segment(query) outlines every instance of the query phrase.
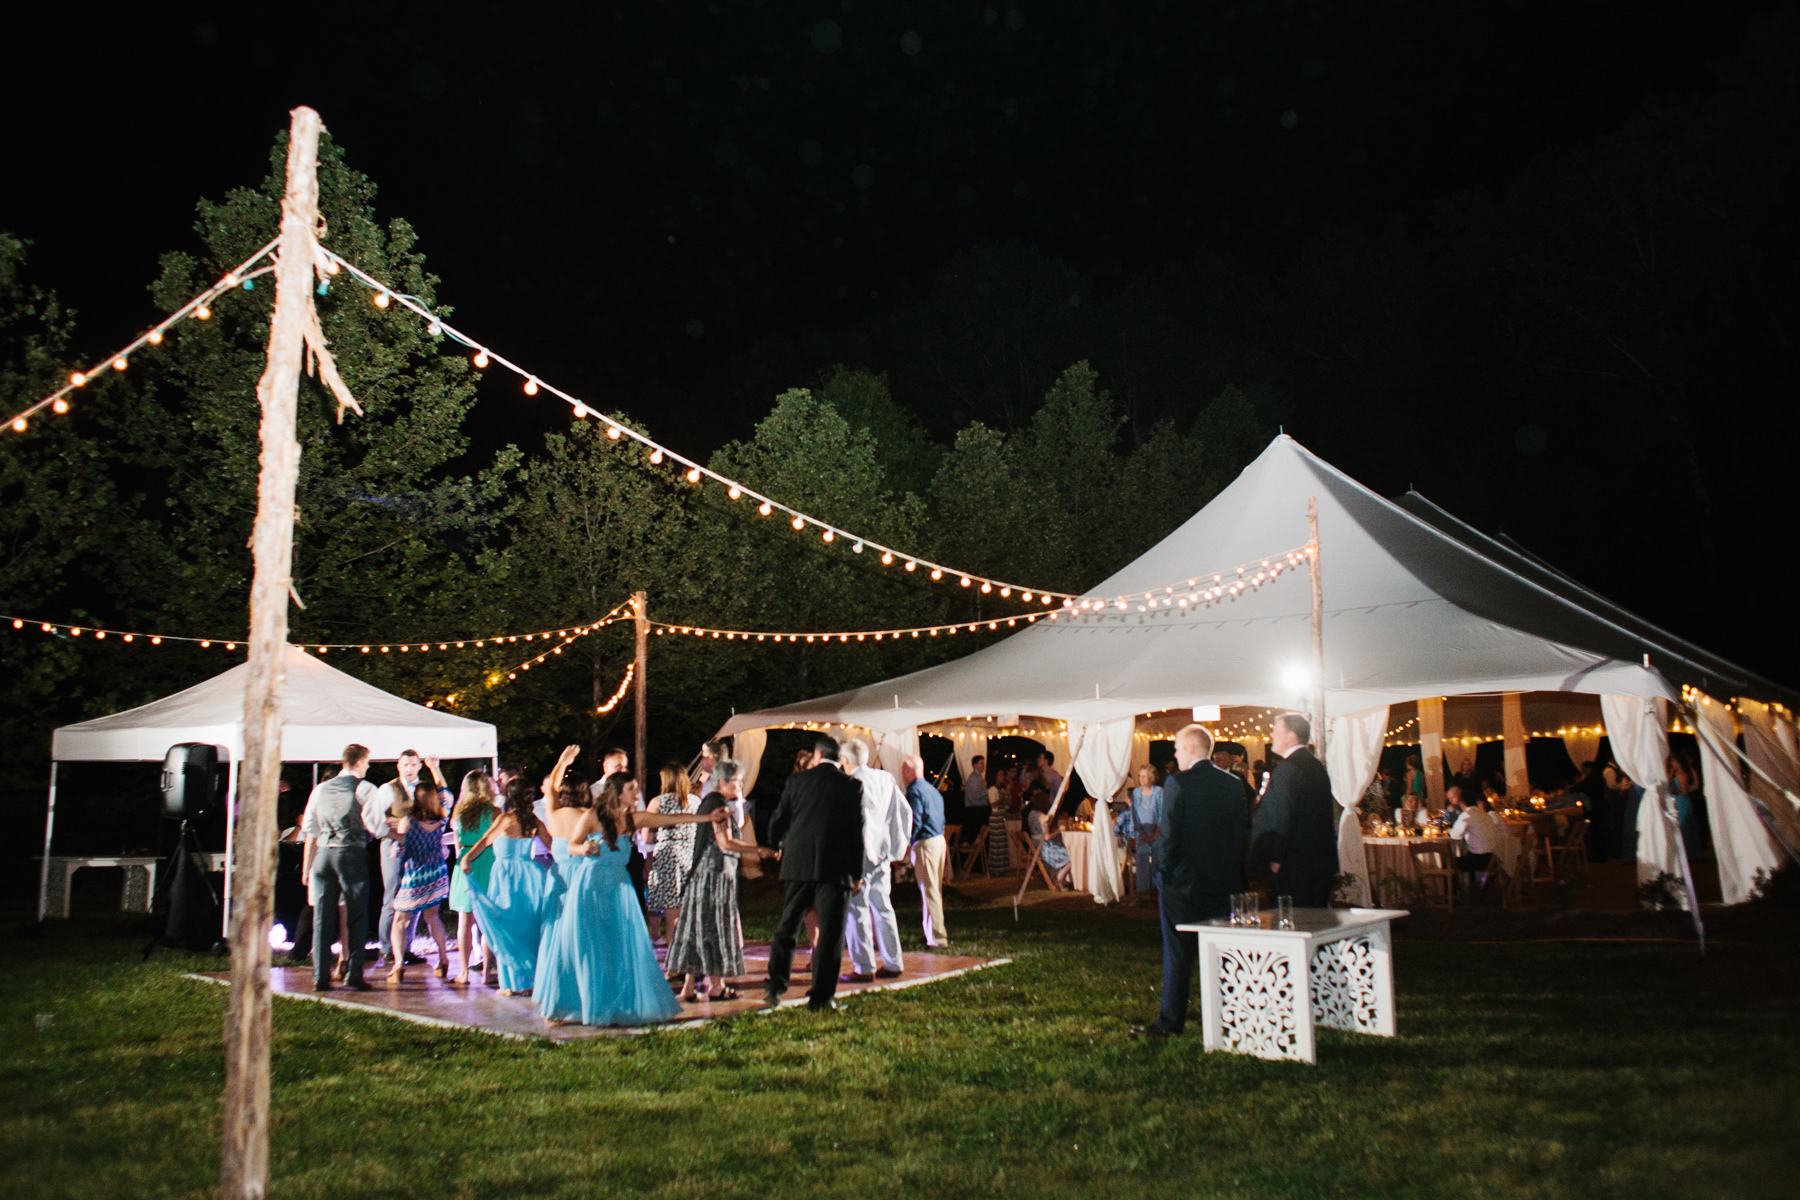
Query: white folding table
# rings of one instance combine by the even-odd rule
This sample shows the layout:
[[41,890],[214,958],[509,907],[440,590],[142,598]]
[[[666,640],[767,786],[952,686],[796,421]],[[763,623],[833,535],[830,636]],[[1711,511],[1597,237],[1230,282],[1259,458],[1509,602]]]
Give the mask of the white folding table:
[[1389,909],[1294,909],[1294,930],[1276,929],[1274,913],[1261,913],[1258,926],[1234,926],[1224,917],[1176,928],[1198,934],[1204,1048],[1282,1060],[1315,1062],[1314,1025],[1392,1037],[1395,1029],[1389,922],[1409,912]]

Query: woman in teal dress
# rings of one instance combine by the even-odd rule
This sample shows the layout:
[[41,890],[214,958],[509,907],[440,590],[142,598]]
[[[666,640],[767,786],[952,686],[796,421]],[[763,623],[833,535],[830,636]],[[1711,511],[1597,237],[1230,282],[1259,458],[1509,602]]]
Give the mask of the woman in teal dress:
[[[470,869],[451,872],[449,906],[457,915],[457,943],[461,951],[462,969],[455,983],[467,986],[475,939],[483,935],[475,913],[471,884],[486,888],[494,856],[492,852],[485,849],[472,860]],[[459,858],[482,838],[497,816],[493,784],[485,771],[475,770],[465,775],[452,820],[458,838]],[[493,952],[485,947],[482,955],[484,983],[494,987],[497,981]]]
[[[545,929],[560,911],[561,879],[552,867],[534,857],[533,848],[540,841],[548,850],[551,838],[534,813],[535,793],[528,782],[515,778],[507,784],[504,811],[491,821],[479,839],[464,851],[456,876],[466,881],[484,935],[487,952],[497,961],[499,989],[503,996],[529,992],[533,989],[540,943]],[[483,856],[492,860],[482,879],[473,868]]]
[[557,920],[546,930],[539,954],[534,1001],[550,1024],[635,1025],[667,1021],[681,1013],[659,964],[627,870],[633,832],[724,819],[724,810],[706,815],[634,812],[638,791],[635,781],[623,771],[608,777],[592,801],[585,780],[562,777],[563,762],[551,778],[554,806],[548,818],[553,856],[565,873],[566,890]]

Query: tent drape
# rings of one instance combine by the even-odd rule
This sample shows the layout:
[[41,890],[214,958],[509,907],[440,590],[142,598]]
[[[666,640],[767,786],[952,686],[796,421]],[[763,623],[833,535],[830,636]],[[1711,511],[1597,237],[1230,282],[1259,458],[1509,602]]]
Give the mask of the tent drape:
[[1356,881],[1349,890],[1355,904],[1366,907],[1370,902],[1368,873],[1360,823],[1357,816],[1357,804],[1373,779],[1379,763],[1389,716],[1389,705],[1331,719],[1327,747],[1327,767],[1334,795],[1343,807],[1339,822],[1338,848],[1341,873],[1356,875]]
[[1750,791],[1777,840],[1796,860],[1800,860],[1800,791],[1800,767],[1783,743],[1782,733],[1792,729],[1770,706],[1741,698],[1738,703],[1747,756],[1751,764]]
[[1783,861],[1779,848],[1763,824],[1743,786],[1735,746],[1735,727],[1730,707],[1701,694],[1694,705],[1695,727],[1701,747],[1704,788],[1724,903],[1737,904],[1750,900],[1759,872],[1771,876]]
[[875,747],[880,766],[899,779],[903,760],[919,754],[919,731],[915,726],[896,730],[882,732],[876,735],[877,743]]
[[1095,802],[1094,835],[1091,839],[1090,887],[1096,903],[1107,904],[1119,900],[1120,867],[1107,813],[1107,803],[1124,784],[1131,766],[1136,721],[1134,716],[1083,726],[1070,739],[1076,747],[1072,765]]
[[973,759],[978,755],[985,757],[987,753],[987,740],[985,735],[978,735],[974,730],[965,728],[949,731],[941,736],[947,736],[952,744],[959,772],[963,780],[967,780],[973,770]]
[[1599,733],[1580,732],[1561,734],[1566,749],[1577,771],[1586,763],[1595,759],[1601,737]]
[[733,754],[741,769],[742,791],[747,797],[753,788],[759,774],[761,761],[767,742],[766,730],[760,729],[744,730],[733,735]]
[[[1665,873],[1687,882],[1684,857],[1680,852],[1679,832],[1670,809],[1666,761],[1668,753],[1666,735],[1655,701],[1609,694],[1601,697],[1604,720],[1613,752],[1621,767],[1644,792],[1637,823],[1637,855],[1639,884],[1651,883]],[[1680,901],[1687,906],[1685,894]]]

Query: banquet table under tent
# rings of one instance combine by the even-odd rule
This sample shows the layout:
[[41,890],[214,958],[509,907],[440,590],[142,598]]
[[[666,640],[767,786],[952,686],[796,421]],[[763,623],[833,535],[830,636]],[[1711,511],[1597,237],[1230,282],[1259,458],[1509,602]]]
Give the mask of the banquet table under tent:
[[[1445,703],[1481,710],[1505,725],[1509,773],[1523,779],[1525,728],[1562,727],[1576,753],[1604,728],[1618,763],[1647,793],[1639,824],[1639,878],[1689,878],[1664,765],[1668,729],[1678,713],[1696,724],[1725,900],[1747,900],[1757,875],[1800,853],[1800,751],[1791,712],[1800,694],[1679,638],[1594,593],[1513,543],[1483,535],[1415,493],[1388,501],[1282,435],[1207,505],[1157,545],[1087,593],[1105,603],[1045,610],[1014,634],[957,660],[834,695],[732,717],[718,733],[738,738],[737,755],[753,770],[770,729],[809,729],[867,736],[890,771],[929,733],[949,738],[965,778],[989,738],[1017,734],[1037,740],[1076,771],[1091,795],[1113,798],[1149,758],[1150,742],[1198,719],[1223,739],[1266,725],[1276,712],[1323,708],[1324,757],[1339,802],[1342,870],[1368,880],[1354,804],[1371,782],[1394,723],[1433,729],[1420,738],[1427,758],[1453,752],[1458,717],[1445,724]],[[1324,678],[1313,669],[1313,602],[1306,565],[1271,574],[1309,541],[1308,507],[1316,499]],[[1193,585],[1221,579],[1227,595],[1196,604]],[[1537,719],[1520,702],[1527,695],[1548,703]],[[1261,574],[1259,586],[1228,587]]]
[[[368,746],[373,761],[393,760],[408,748],[434,758],[496,761],[497,731],[492,725],[407,701],[336,669],[292,645],[287,648],[281,750],[283,763],[337,763],[350,742]],[[40,887],[39,920],[50,909],[58,765],[65,762],[162,762],[171,747],[185,742],[217,745],[226,768],[226,820],[224,928],[229,930],[238,770],[243,753],[245,690],[250,665],[241,664],[192,687],[137,708],[61,727],[54,731]],[[63,858],[55,860],[56,869],[72,874],[76,865],[101,865]]]

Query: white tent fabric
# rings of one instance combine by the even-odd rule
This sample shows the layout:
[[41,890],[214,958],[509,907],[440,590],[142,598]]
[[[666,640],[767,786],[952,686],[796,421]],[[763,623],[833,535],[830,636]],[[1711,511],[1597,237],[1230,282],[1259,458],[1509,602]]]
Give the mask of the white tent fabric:
[[1695,702],[1696,730],[1701,747],[1704,788],[1723,900],[1727,905],[1747,902],[1758,884],[1757,874],[1772,875],[1785,858],[1758,816],[1739,775],[1735,725],[1730,707],[1701,694]]
[[[1318,496],[1328,712],[1339,715],[1425,695],[1547,690],[1675,698],[1667,673],[1699,674],[1672,653],[1662,669],[1663,643],[1596,612],[1570,586],[1497,563],[1444,531],[1365,488],[1282,436],[1198,514],[1091,593],[1102,596],[1143,595],[1278,555],[1307,542],[1307,497]],[[836,721],[888,730],[958,720],[970,713],[1029,713],[1080,724],[1202,704],[1288,706],[1297,699],[1289,672],[1310,662],[1310,594],[1302,569],[1209,607],[1040,612],[1031,627],[1018,615],[1019,632],[964,658],[881,683],[787,706],[736,715],[722,730]],[[1644,666],[1645,652],[1660,656],[1658,669]]]
[[759,774],[762,757],[766,747],[767,735],[764,729],[741,730],[733,736],[733,755],[741,769],[742,793],[747,797],[753,788]]
[[1367,907],[1370,901],[1367,861],[1357,809],[1359,801],[1373,779],[1379,764],[1389,717],[1389,706],[1384,705],[1363,712],[1335,718],[1330,722],[1327,741],[1327,768],[1334,795],[1343,807],[1339,822],[1338,849],[1341,873],[1356,875],[1356,882],[1348,888],[1354,904]]
[[1075,747],[1072,766],[1095,801],[1094,835],[1090,840],[1093,861],[1090,866],[1090,886],[1094,900],[1103,906],[1121,899],[1120,867],[1106,804],[1125,783],[1131,762],[1136,719],[1127,717],[1084,727],[1069,739]]
[[[295,647],[286,651],[287,682],[283,695],[283,762],[335,762],[350,741],[368,746],[375,760],[392,760],[406,749],[445,759],[494,758],[497,738],[495,726],[408,702],[340,671]],[[62,727],[53,734],[53,761],[161,761],[174,743],[199,742],[226,747],[234,763],[242,757],[245,685],[249,669],[247,662],[183,691],[127,711]]]
[[1769,817],[1774,835],[1793,857],[1800,860],[1800,765],[1788,751],[1781,734],[1793,730],[1771,706],[1740,699],[1738,709],[1742,722],[1746,753],[1751,767],[1750,780],[1751,793],[1761,804],[1763,813]]
[[1637,816],[1637,855],[1639,884],[1653,882],[1663,873],[1685,880],[1688,876],[1680,850],[1679,829],[1668,810],[1667,740],[1656,702],[1635,697],[1603,695],[1602,707],[1613,753],[1624,770],[1644,792]]
[[908,727],[904,729],[885,731],[876,735],[877,740],[875,748],[880,765],[897,779],[901,776],[901,765],[906,758],[919,755],[919,734],[916,727]]

